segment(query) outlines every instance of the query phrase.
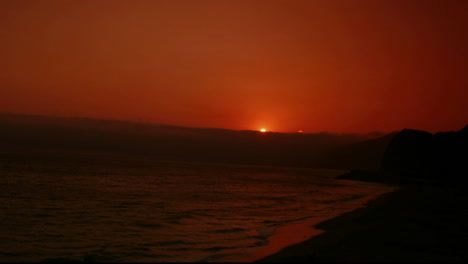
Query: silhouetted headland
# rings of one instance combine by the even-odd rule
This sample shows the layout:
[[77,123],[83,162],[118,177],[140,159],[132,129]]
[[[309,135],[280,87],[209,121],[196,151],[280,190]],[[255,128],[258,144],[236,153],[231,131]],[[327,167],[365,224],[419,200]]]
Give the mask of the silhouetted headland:
[[369,202],[365,207],[321,223],[315,227],[326,232],[304,242],[291,246],[277,253],[263,259],[258,262],[389,262],[465,262],[468,258],[468,227],[465,223],[468,219],[467,158],[468,126],[457,132],[442,132],[434,134],[418,130],[404,129],[393,137],[383,156],[380,168],[375,171],[357,169],[337,178],[345,179],[371,181],[397,184],[401,186],[399,190],[381,196]]
[[400,132],[393,137],[383,155],[380,168],[376,171],[354,170],[347,174],[340,177],[342,179],[350,179],[376,181],[400,184],[404,183],[421,182],[431,182],[439,184],[446,184],[464,188],[467,184],[468,167],[466,162],[468,161],[468,125],[459,131],[441,132],[433,134],[425,131],[405,129]]

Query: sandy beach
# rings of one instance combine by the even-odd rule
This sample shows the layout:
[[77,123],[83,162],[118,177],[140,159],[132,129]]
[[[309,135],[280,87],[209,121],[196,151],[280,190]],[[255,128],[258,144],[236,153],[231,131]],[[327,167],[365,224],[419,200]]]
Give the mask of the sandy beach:
[[468,217],[468,195],[451,187],[424,184],[420,185],[407,185],[394,192],[385,194],[367,203],[367,206],[323,222],[315,227],[326,231],[302,243],[288,247],[277,253],[258,261],[261,262],[455,262],[466,261],[468,257],[468,227],[465,222]]

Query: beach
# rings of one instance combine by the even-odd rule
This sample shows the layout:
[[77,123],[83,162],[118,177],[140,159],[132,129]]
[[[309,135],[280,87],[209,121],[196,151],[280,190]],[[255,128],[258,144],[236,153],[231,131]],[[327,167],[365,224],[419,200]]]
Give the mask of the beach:
[[468,214],[468,195],[463,192],[452,187],[427,184],[401,186],[397,191],[385,194],[367,203],[367,206],[320,223],[315,227],[325,232],[304,242],[290,246],[257,262],[457,262],[466,261],[468,254],[467,246],[468,228],[466,221]]

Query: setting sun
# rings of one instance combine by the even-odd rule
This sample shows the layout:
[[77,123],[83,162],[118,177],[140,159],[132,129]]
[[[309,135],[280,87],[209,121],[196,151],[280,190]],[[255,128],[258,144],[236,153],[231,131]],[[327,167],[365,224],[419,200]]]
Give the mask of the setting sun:
[[264,128],[262,128],[261,127],[260,132],[265,133],[263,132],[267,132],[268,131]]

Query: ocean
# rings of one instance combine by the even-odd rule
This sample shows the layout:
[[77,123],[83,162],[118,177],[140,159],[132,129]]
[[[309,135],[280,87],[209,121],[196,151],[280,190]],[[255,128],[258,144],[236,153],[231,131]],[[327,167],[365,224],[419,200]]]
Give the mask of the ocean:
[[43,157],[34,160],[18,157],[7,159],[3,158],[0,163],[0,262],[35,262],[48,260],[114,262],[192,262],[253,261],[289,245],[305,240],[321,232],[313,228],[314,224],[360,207],[370,199],[395,188],[388,185],[333,179],[346,171],[335,170],[270,167],[243,165],[158,161],[137,157],[126,158],[109,155],[83,155],[71,159]]

